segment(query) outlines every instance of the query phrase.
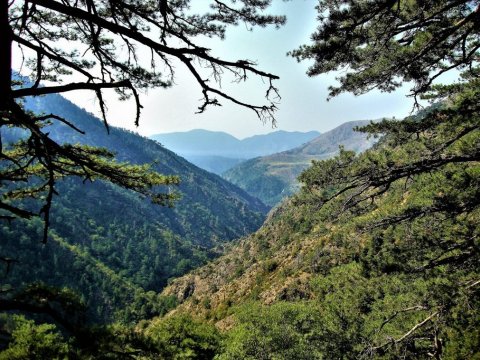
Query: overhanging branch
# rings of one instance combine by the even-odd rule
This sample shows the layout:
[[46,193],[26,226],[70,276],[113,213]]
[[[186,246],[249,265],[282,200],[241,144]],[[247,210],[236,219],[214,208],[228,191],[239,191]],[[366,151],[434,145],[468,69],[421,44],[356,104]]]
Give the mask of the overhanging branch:
[[[94,25],[100,29],[104,29],[119,36],[123,39],[130,39],[153,50],[159,56],[163,59],[167,55],[177,58],[184,64],[193,75],[204,91],[205,102],[200,108],[201,112],[208,105],[215,104],[219,104],[218,101],[209,101],[208,96],[205,96],[205,91],[215,93],[225,99],[233,102],[238,105],[248,108],[254,111],[260,119],[270,118],[275,123],[273,112],[277,109],[274,104],[259,106],[248,104],[228,95],[219,89],[207,85],[207,80],[203,80],[198,73],[190,63],[192,57],[205,61],[213,67],[218,66],[222,67],[236,73],[241,71],[250,73],[258,76],[267,78],[271,81],[279,78],[278,76],[256,69],[251,62],[242,60],[238,61],[228,61],[213,57],[208,54],[208,49],[188,43],[189,47],[182,47],[176,48],[168,46],[161,42],[156,41],[140,32],[136,27],[128,27],[121,24],[113,18],[111,19],[104,18],[96,13],[87,11],[74,6],[69,6],[53,0],[32,0],[33,3],[72,18],[85,21],[90,26]],[[100,47],[93,44],[95,51],[101,51]],[[276,90],[271,84],[268,93],[272,90]],[[133,88],[135,98],[138,105],[138,98]]]
[[98,91],[102,89],[113,88],[132,88],[132,83],[128,80],[123,80],[118,82],[104,83],[90,83],[86,82],[72,83],[64,85],[56,86],[33,88],[24,88],[12,91],[13,98],[16,98],[28,96],[35,96],[65,92],[77,90],[91,90]]

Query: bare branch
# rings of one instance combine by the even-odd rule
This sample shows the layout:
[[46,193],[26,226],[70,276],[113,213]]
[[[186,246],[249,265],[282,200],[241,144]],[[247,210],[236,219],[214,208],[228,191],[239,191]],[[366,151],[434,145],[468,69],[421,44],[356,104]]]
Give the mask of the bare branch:
[[392,338],[392,339],[386,342],[381,345],[373,347],[370,350],[374,352],[379,352],[377,351],[381,350],[386,347],[395,345],[400,343],[406,340],[416,331],[427,324],[428,323],[435,317],[439,315],[440,313],[438,310],[430,315],[422,321],[414,326],[408,331],[399,338],[397,339]]
[[79,90],[92,90],[97,91],[102,89],[111,88],[131,87],[131,83],[127,80],[121,80],[123,81],[108,83],[71,83],[66,85],[52,86],[48,87],[30,88],[24,88],[12,91],[13,98],[16,98],[28,96],[35,96],[65,92]]
[[49,115],[34,117],[33,120],[37,121],[41,121],[50,119],[54,119],[59,121],[63,123],[76,131],[82,134],[85,134],[85,132],[76,127],[76,126],[67,120],[57,115],[53,114],[49,114]]
[[35,51],[40,54],[44,55],[52,60],[56,61],[80,73],[85,76],[90,80],[93,80],[93,77],[86,71],[76,64],[68,60],[61,56],[52,53],[39,46],[33,44],[27,40],[13,33],[13,40],[18,43],[27,47]]
[[394,319],[399,315],[405,313],[413,311],[426,310],[428,308],[422,305],[417,305],[415,306],[399,310],[395,312],[389,317],[384,320],[379,328],[376,332],[377,333],[379,333],[383,328],[383,327]]
[[[147,47],[154,50],[158,54],[170,55],[177,58],[186,65],[197,81],[201,85],[203,90],[219,95],[223,98],[233,102],[236,104],[253,110],[262,121],[268,119],[275,123],[273,115],[277,107],[273,104],[267,106],[259,106],[251,105],[233,98],[222,91],[218,89],[207,86],[205,81],[201,78],[196,70],[192,65],[189,56],[193,56],[206,61],[213,66],[220,66],[230,70],[235,69],[239,69],[271,80],[278,79],[278,76],[256,69],[249,61],[227,61],[210,56],[207,49],[196,46],[185,48],[175,48],[167,46],[160,42],[155,41],[150,38],[145,36],[134,28],[128,28],[121,25],[117,22],[109,21],[92,12],[85,11],[79,8],[65,5],[52,0],[34,0],[36,4],[86,22],[91,25],[95,24],[99,28],[105,29],[121,36],[134,40]],[[93,41],[93,49],[94,53],[100,52],[103,56],[97,56],[101,62],[108,57],[106,53],[102,52],[101,47],[95,44],[95,32],[92,27]],[[207,105],[218,105],[218,100],[209,100],[204,91],[205,100],[204,105],[199,108],[200,112],[204,111]],[[110,59],[115,66],[120,66],[120,63],[115,63],[114,59]],[[270,86],[269,91],[275,89],[274,87]],[[104,69],[103,65],[100,66]]]

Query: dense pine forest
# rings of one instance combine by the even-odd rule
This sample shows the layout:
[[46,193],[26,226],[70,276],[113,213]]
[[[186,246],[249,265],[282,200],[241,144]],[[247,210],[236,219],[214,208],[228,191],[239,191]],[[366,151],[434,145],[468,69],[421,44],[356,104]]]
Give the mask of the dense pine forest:
[[[410,117],[358,123],[356,137],[369,144],[361,148],[342,146],[302,168],[292,194],[271,210],[258,199],[218,176],[198,168],[154,141],[109,125],[103,90],[113,88],[138,111],[134,122],[141,120],[143,90],[173,86],[177,64],[185,67],[200,90],[200,113],[225,101],[249,110],[262,121],[275,124],[278,98],[277,77],[247,60],[232,61],[218,57],[196,42],[199,36],[224,39],[227,28],[241,24],[248,27],[283,26],[287,17],[267,14],[271,1],[211,1],[204,14],[189,1],[163,0],[153,2],[28,0],[2,3],[0,49],[0,276],[0,359],[480,359],[480,208],[480,36],[480,2],[476,0],[375,0],[355,1],[318,0],[318,27],[308,42],[287,54],[299,61],[309,61],[309,77],[337,71],[337,83],[330,86],[330,98],[346,93],[360,95],[375,90],[392,92],[406,85],[414,102]],[[229,93],[221,84],[227,72],[238,84],[250,77],[260,78],[266,86],[265,103],[249,103]],[[98,119],[57,94],[76,90],[89,90],[96,97],[102,119]],[[240,181],[271,176],[266,166],[258,167],[259,158],[236,167]],[[12,76],[13,46],[20,46],[22,62],[31,73]],[[313,140],[293,153],[308,155],[308,145],[333,143],[335,139]],[[139,47],[151,54],[147,62]]]
[[[215,248],[255,230],[262,224],[267,206],[218,177],[199,169],[152,141],[129,132],[113,127],[108,135],[99,120],[58,95],[48,95],[24,106],[39,113],[56,112],[85,130],[87,134],[79,136],[65,125],[50,126],[49,131],[51,136],[65,143],[81,142],[87,145],[97,144],[116,152],[116,159],[137,164],[152,163],[165,174],[176,174],[184,181],[173,188],[181,197],[173,208],[161,207],[114,185],[99,181],[84,183],[80,178],[67,178],[58,183],[57,190],[60,195],[52,205],[50,231],[51,241],[41,244],[43,224],[40,219],[17,221],[2,224],[0,230],[2,255],[19,263],[12,266],[5,280],[9,286],[32,283],[40,281],[50,286],[67,287],[78,292],[87,305],[90,320],[94,322],[112,321],[116,319],[140,319],[163,312],[163,299],[147,292],[160,292],[169,280],[205,263],[219,253]],[[15,134],[6,132],[4,139],[13,138]]]

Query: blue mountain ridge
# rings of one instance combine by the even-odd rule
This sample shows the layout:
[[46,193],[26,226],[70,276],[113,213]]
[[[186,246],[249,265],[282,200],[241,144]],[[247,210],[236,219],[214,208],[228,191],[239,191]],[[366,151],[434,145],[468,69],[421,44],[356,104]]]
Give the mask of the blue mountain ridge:
[[224,132],[211,131],[200,129],[195,129],[190,131],[169,133],[152,135],[151,138],[159,142],[167,148],[179,154],[198,166],[216,174],[221,174],[232,167],[245,160],[260,156],[264,156],[292,149],[305,143],[320,135],[318,131],[302,132],[289,132],[281,130],[266,134],[253,136],[240,140],[233,136]]

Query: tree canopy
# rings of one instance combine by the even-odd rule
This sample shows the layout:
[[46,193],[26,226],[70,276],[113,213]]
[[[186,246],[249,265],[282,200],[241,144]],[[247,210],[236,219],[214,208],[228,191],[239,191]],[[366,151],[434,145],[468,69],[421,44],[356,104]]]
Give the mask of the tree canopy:
[[[218,106],[225,100],[250,109],[263,121],[274,121],[275,99],[278,94],[273,82],[278,77],[257,68],[256,64],[246,59],[233,60],[217,58],[211,50],[197,44],[200,37],[224,38],[227,27],[243,23],[251,27],[273,25],[278,27],[285,22],[285,17],[263,14],[272,1],[223,1],[217,0],[209,1],[205,11],[192,9],[194,4],[189,0],[173,1],[70,1],[36,0],[28,1],[2,2],[0,23],[2,34],[0,45],[3,50],[0,56],[1,115],[0,136],[8,130],[20,130],[16,145],[3,144],[0,137],[0,183],[2,194],[0,201],[0,218],[33,217],[36,213],[18,201],[30,197],[44,197],[44,204],[39,211],[44,216],[45,224],[44,241],[46,241],[51,203],[55,190],[55,179],[73,175],[89,180],[100,178],[141,193],[164,205],[176,197],[166,189],[157,187],[178,184],[178,177],[159,175],[148,168],[116,163],[111,153],[104,149],[57,143],[49,137],[48,126],[54,123],[64,123],[78,131],[83,132],[65,119],[55,114],[32,114],[25,111],[21,104],[21,98],[78,90],[90,90],[95,92],[107,131],[106,105],[102,93],[102,89],[116,89],[121,101],[133,97],[137,112],[135,124],[139,123],[142,106],[139,91],[155,87],[170,87],[174,82],[176,65],[184,66],[199,85],[203,98],[198,110],[203,113],[209,106]],[[266,104],[250,104],[234,97],[222,90],[220,84],[225,73],[232,74],[237,82],[245,81],[251,75],[267,79]],[[18,47],[23,58],[22,64],[29,69],[30,83],[11,74],[13,46]]]
[[[362,351],[369,356],[381,356],[401,351],[418,356],[424,351],[431,357],[440,358],[444,355],[443,344],[436,332],[441,323],[453,327],[459,306],[465,314],[465,324],[475,322],[475,314],[469,313],[460,297],[467,292],[473,300],[478,294],[478,218],[479,204],[478,163],[480,159],[479,63],[480,57],[480,1],[406,1],[400,0],[332,1],[319,1],[319,26],[312,38],[313,44],[305,45],[290,53],[299,60],[310,59],[315,60],[307,73],[312,76],[335,70],[346,70],[339,75],[339,85],[330,87],[330,97],[345,92],[361,94],[375,88],[390,92],[407,82],[414,84],[409,95],[431,101],[431,106],[424,108],[415,102],[420,111],[402,121],[385,119],[359,129],[381,139],[374,149],[358,156],[342,149],[335,159],[317,162],[300,176],[304,187],[297,204],[307,203],[317,209],[329,209],[332,219],[342,219],[346,214],[355,220],[356,231],[360,234],[368,233],[372,238],[360,257],[364,274],[387,276],[394,274],[432,281],[452,281],[442,288],[429,287],[425,300],[436,304],[428,307],[429,312],[399,336],[387,335],[387,340],[375,340]],[[424,307],[403,308],[397,305],[393,316],[385,318],[378,333],[399,314],[407,311],[420,314]],[[456,82],[441,83],[443,73],[458,74]],[[426,346],[431,350],[421,350],[421,339],[428,339]],[[450,340],[450,345],[455,344],[454,335]]]
[[299,60],[313,59],[315,63],[308,69],[308,75],[313,76],[335,70],[346,70],[339,77],[339,86],[330,86],[330,95],[334,96],[346,91],[361,94],[377,88],[383,91],[393,91],[405,81],[413,83],[411,94],[416,96],[424,93],[430,89],[433,82],[446,72],[453,70],[475,74],[475,69],[478,65],[480,42],[480,2],[476,0],[424,0],[420,1],[392,0],[345,1],[323,0],[317,5],[319,24],[318,28],[312,36],[312,42],[290,53]]
[[[308,171],[299,178],[305,183],[322,191],[320,197],[323,204],[345,193],[351,193],[343,208],[354,207],[368,200],[373,200],[387,191],[394,182],[403,179],[408,181],[414,176],[441,168],[453,163],[476,163],[480,158],[478,136],[479,120],[478,95],[480,48],[480,1],[408,1],[398,0],[336,1],[324,0],[317,7],[320,25],[312,37],[313,44],[305,45],[290,53],[299,60],[313,59],[314,63],[307,72],[311,76],[342,69],[346,70],[338,79],[341,83],[336,87],[331,86],[331,97],[346,91],[360,94],[375,88],[385,91],[392,91],[405,82],[412,82],[411,95],[430,100],[434,105],[401,122],[388,120],[371,124],[359,130],[375,135],[387,134],[386,141],[389,146],[403,146],[413,139],[414,146],[410,149],[402,148],[407,154],[396,151],[382,154],[382,158],[370,159],[364,163],[356,161],[354,154],[343,151],[339,157],[333,160],[316,164],[321,166],[322,172]],[[458,82],[445,85],[436,82],[444,73],[458,69]],[[478,200],[474,200],[472,206],[478,206]]]

